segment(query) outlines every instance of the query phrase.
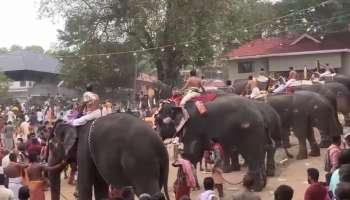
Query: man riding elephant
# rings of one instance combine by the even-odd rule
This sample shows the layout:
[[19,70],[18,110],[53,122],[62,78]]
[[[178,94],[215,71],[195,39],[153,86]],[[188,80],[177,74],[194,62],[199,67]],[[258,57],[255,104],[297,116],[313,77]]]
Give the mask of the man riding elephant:
[[252,98],[253,99],[259,96],[260,94],[260,89],[258,88],[258,84],[256,79],[251,75],[248,78],[248,82],[246,88],[247,91],[251,91],[250,92],[249,98]]
[[180,103],[180,107],[181,107],[183,113],[183,117],[181,121],[176,130],[177,130],[177,132],[181,130],[181,129],[188,119],[189,117],[187,110],[185,108],[185,104],[190,100],[195,97],[196,97],[200,96],[202,92],[205,92],[205,90],[202,84],[203,80],[200,78],[196,76],[196,72],[195,70],[191,70],[190,72],[190,76],[186,82],[184,86],[181,90],[182,91],[187,90],[187,92],[183,97]]
[[80,109],[79,114],[82,115],[82,114],[85,110],[85,115],[73,120],[72,123],[73,126],[80,126],[84,125],[88,122],[90,121],[98,118],[101,117],[102,113],[99,106],[100,99],[98,95],[97,94],[93,92],[93,88],[92,84],[88,84],[86,87],[86,91],[83,95],[83,104]]

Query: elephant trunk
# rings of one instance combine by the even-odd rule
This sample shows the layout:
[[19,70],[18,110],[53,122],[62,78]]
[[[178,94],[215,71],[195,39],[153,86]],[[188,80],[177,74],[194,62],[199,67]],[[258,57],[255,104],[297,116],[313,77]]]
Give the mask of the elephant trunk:
[[170,200],[170,198],[168,192],[168,184],[169,166],[169,157],[166,149],[163,154],[164,159],[163,163],[161,163],[160,178],[160,188],[161,188],[163,184],[163,187],[166,199],[169,200]]
[[60,200],[60,196],[61,182],[60,171],[53,171],[48,173],[50,185],[51,196],[51,200]]

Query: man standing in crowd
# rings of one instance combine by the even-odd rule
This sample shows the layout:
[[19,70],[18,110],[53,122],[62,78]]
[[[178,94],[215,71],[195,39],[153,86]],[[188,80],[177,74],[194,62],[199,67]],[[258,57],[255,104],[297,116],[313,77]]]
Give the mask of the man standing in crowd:
[[0,200],[15,200],[15,198],[13,192],[5,187],[5,176],[2,174],[0,174]]
[[43,176],[44,172],[52,171],[57,170],[64,167],[65,163],[65,162],[60,163],[54,166],[48,167],[50,166],[44,166],[43,164],[39,163],[38,159],[39,155],[35,153],[31,153],[33,154],[29,154],[29,166],[27,170],[29,180],[29,184],[30,196],[32,199],[39,200],[45,200],[45,197],[44,190],[46,187],[46,182],[44,177]]
[[[329,190],[334,198],[335,195],[335,191],[337,187],[338,183],[340,183],[339,167],[337,167],[337,169],[332,173],[331,180],[329,186]],[[341,166],[345,164],[350,164],[350,149],[347,149],[342,151],[338,159],[338,165]]]
[[338,168],[339,162],[338,164],[339,157],[341,153],[341,148],[340,148],[342,143],[341,140],[341,136],[333,136],[332,139],[332,145],[327,149],[326,156],[326,163],[325,170],[328,172],[333,172]]
[[310,185],[307,189],[304,196],[304,200],[325,200],[326,196],[328,195],[328,191],[327,190],[322,184],[318,182],[319,176],[319,172],[317,169],[313,168],[309,168],[308,170],[307,168],[308,182]]
[[9,157],[10,161],[10,163],[4,170],[5,175],[9,178],[9,182],[8,187],[14,194],[15,195],[15,199],[18,199],[18,194],[19,190],[22,186],[22,174],[25,167],[26,169],[27,165],[21,164],[17,162],[17,155],[14,153],[10,153]]
[[14,143],[13,138],[15,129],[14,126],[13,126],[11,121],[8,121],[5,126],[4,132],[3,135],[3,147],[8,150],[11,151],[13,149],[14,145]]

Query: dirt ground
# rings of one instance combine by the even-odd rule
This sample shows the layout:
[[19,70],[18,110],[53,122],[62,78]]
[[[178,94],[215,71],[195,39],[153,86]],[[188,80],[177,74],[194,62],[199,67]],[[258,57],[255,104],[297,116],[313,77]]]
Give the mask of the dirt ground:
[[[275,177],[268,178],[268,182],[266,188],[262,192],[258,193],[263,200],[273,200],[273,192],[279,185],[284,184],[290,185],[294,190],[294,198],[292,199],[300,200],[304,198],[304,193],[307,187],[307,179],[306,170],[311,167],[319,169],[320,173],[320,180],[324,181],[323,160],[324,160],[325,149],[321,150],[322,154],[321,157],[309,157],[308,159],[299,161],[294,158],[282,163],[279,162],[286,159],[286,155],[282,149],[279,149],[276,154],[276,173]],[[63,180],[61,199],[67,200],[74,200],[73,191],[74,193],[74,187],[67,184],[67,180]],[[231,182],[235,183],[240,182],[245,173],[247,169],[243,167],[242,171],[224,174],[225,179]],[[241,185],[232,185],[224,184],[225,199],[232,199],[232,195],[241,189]],[[171,199],[174,199],[174,194],[172,190],[172,184],[176,177],[176,168],[170,166],[169,180],[168,184],[169,192]],[[212,174],[198,171],[198,179],[201,184],[204,178]],[[289,150],[293,155],[297,155],[297,141],[293,140],[292,145],[293,147]],[[191,193],[191,199],[198,199],[198,195],[203,191],[201,190],[199,191],[195,191]],[[172,162],[172,147],[168,145],[169,154]],[[49,199],[49,192],[47,192],[47,199]]]

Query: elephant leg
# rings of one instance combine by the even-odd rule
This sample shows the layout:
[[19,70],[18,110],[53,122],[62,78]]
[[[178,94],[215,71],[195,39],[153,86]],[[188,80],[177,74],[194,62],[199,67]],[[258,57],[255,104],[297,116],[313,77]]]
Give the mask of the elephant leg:
[[266,170],[267,170],[266,172],[267,176],[271,176],[271,177],[275,175],[275,160],[274,158],[276,149],[275,149],[273,145],[268,145],[266,148],[267,161],[266,162]]
[[240,171],[241,167],[239,163],[239,153],[237,147],[233,147],[235,148],[232,148],[229,155],[231,160],[231,169],[234,171]]
[[109,186],[102,177],[96,170],[94,182],[94,189],[95,199],[108,199],[109,197]]
[[311,130],[307,136],[307,139],[310,145],[311,151],[309,155],[315,157],[321,156],[320,155],[320,149],[318,145],[314,135],[313,129],[314,128],[310,127]]
[[60,200],[60,196],[61,190],[60,192],[61,186],[61,176],[60,172],[54,171],[48,173],[48,177],[50,182],[50,184],[51,200]]
[[306,159],[308,156],[306,141],[307,137],[311,131],[309,127],[311,127],[311,124],[310,124],[308,119],[299,115],[300,116],[295,116],[294,120],[293,129],[294,134],[297,138],[299,143],[299,150],[298,154],[296,158],[299,160]]
[[92,200],[92,188],[94,180],[94,174],[98,172],[95,171],[95,167],[91,158],[87,140],[86,136],[81,135],[79,139],[78,150],[78,195],[79,199],[84,200]]
[[229,173],[233,170],[231,168],[231,164],[230,161],[231,163],[230,156],[228,154],[230,153],[228,152],[224,155],[223,166],[223,172],[225,173]]
[[325,134],[320,132],[321,140],[319,146],[321,148],[327,148],[331,145],[332,141],[331,143],[331,137]]
[[297,157],[296,157],[298,160],[307,159],[308,155],[307,157],[307,153],[306,138],[304,137],[298,137],[299,145],[299,151]]
[[[266,176],[265,161],[265,156],[266,154],[263,143],[261,141],[264,141],[264,138],[259,139],[255,138],[245,138],[241,143],[239,147],[240,151],[246,162],[248,166],[248,174],[252,176],[254,179],[254,184],[253,189],[256,191],[261,191],[266,185],[267,180]],[[251,148],[252,143],[250,142],[255,140],[260,142],[253,143],[254,147],[255,148]]]
[[290,140],[290,131],[289,127],[282,127],[282,137],[283,147],[285,148],[289,148],[291,147]]

